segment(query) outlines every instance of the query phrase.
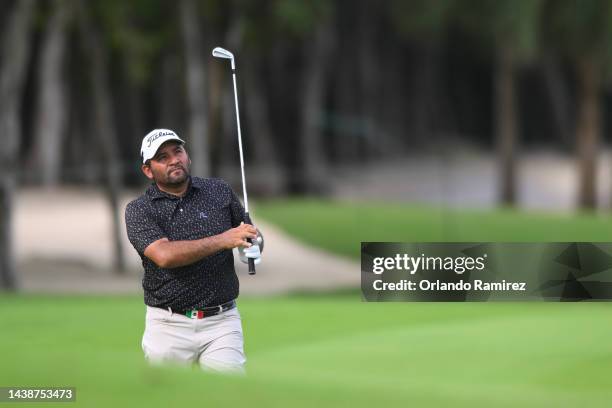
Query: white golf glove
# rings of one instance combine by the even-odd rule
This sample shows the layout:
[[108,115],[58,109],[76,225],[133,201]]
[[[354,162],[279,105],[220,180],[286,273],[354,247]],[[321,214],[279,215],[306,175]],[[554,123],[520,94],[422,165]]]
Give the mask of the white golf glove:
[[260,248],[258,244],[253,244],[250,248],[240,247],[238,249],[239,256],[241,261],[246,264],[248,263],[248,259],[250,258],[254,259],[255,266],[261,263],[261,253]]

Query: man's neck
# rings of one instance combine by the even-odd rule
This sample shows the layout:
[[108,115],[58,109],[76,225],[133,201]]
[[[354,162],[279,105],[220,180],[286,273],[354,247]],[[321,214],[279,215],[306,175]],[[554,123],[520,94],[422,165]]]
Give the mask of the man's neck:
[[187,178],[182,184],[178,185],[161,185],[158,183],[156,183],[157,187],[162,191],[166,193],[180,197],[185,196],[190,184],[191,179]]

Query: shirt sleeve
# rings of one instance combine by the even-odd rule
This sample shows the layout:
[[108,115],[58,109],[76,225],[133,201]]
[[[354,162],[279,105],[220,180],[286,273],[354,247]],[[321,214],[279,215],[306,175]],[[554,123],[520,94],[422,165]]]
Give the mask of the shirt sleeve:
[[145,249],[152,243],[158,240],[167,237],[165,235],[157,223],[145,208],[139,206],[132,202],[126,208],[125,215],[125,219],[128,238],[132,245],[141,256],[144,256]]
[[244,221],[245,216],[245,212],[244,208],[233,189],[228,185],[231,192],[231,198],[230,205],[231,219],[232,227],[236,227],[240,225],[240,223]]

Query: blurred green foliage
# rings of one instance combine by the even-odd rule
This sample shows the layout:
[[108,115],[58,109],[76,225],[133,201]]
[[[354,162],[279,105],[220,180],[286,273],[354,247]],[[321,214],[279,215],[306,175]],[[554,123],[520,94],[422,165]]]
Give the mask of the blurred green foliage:
[[595,56],[602,61],[609,61],[612,56],[612,3],[606,0],[558,0],[548,2],[542,25],[546,37],[547,43],[557,51],[571,58],[578,58]]
[[451,17],[450,13],[452,12],[453,0],[430,1],[422,0],[411,1],[393,0],[388,8],[391,19],[399,33],[408,38],[414,37],[422,39],[427,39],[431,37],[440,37],[446,29]]
[[333,11],[334,2],[327,0],[317,0],[305,2],[298,0],[282,0],[274,2],[273,17],[279,21],[279,26],[289,34],[301,37],[313,31],[316,26],[323,20],[329,17]]
[[540,45],[539,36],[543,20],[544,0],[470,0],[455,2],[450,23],[464,28],[478,36],[488,49],[500,46],[509,47],[521,58],[526,59],[534,57]]
[[128,78],[137,85],[142,86],[149,80],[153,72],[153,62],[159,55],[165,47],[169,45],[174,38],[177,24],[174,18],[167,18],[167,8],[162,0],[137,0],[128,2],[119,0],[107,0],[103,1],[94,1],[90,3],[91,10],[102,31],[111,50],[122,56],[125,60]]

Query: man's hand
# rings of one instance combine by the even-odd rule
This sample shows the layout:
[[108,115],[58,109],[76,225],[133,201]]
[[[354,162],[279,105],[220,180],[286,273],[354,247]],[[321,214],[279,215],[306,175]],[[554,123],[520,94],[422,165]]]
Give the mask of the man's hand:
[[238,248],[238,252],[240,260],[244,263],[248,264],[249,257],[250,258],[254,259],[255,266],[261,263],[261,255],[263,251],[264,245],[264,240],[260,230],[256,228],[257,232],[257,238],[253,241],[253,245],[247,248],[241,247]]
[[252,225],[248,224],[241,223],[239,226],[228,230],[221,234],[220,235],[225,249],[242,248],[242,247],[249,248],[253,245],[249,243],[247,241],[248,238],[252,239],[256,239],[257,235],[257,230]]

